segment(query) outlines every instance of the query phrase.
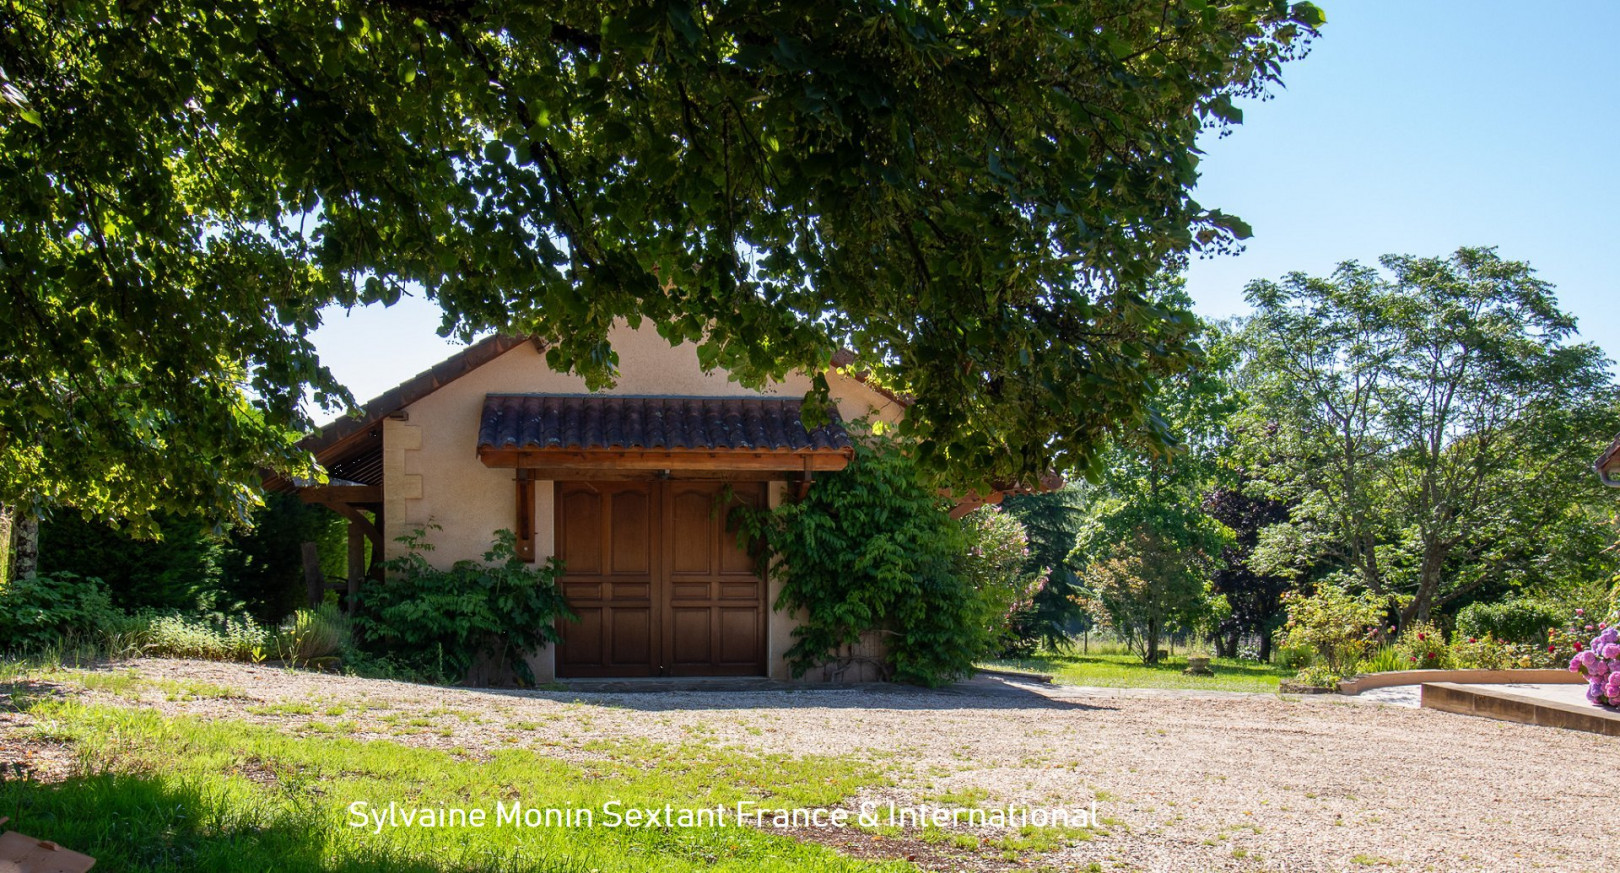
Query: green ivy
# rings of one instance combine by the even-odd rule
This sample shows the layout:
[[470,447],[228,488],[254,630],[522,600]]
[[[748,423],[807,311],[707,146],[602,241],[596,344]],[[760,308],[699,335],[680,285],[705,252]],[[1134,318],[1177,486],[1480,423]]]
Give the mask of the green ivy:
[[971,671],[974,663],[999,641],[1014,585],[977,586],[968,538],[961,525],[949,518],[947,504],[920,474],[914,460],[891,440],[873,436],[858,442],[853,460],[846,469],[817,480],[804,499],[785,504],[770,512],[746,513],[745,535],[760,539],[772,555],[772,570],[784,583],[774,608],[804,615],[786,655],[796,677],[835,658],[840,648],[856,643],[867,630],[882,634],[894,679],[933,686],[943,684]]
[[481,661],[507,673],[495,679],[513,678],[531,685],[535,681],[524,656],[560,639],[555,625],[558,617],[574,618],[556,582],[563,564],[553,557],[541,564],[526,563],[516,555],[514,534],[502,529],[481,563],[464,559],[443,570],[430,564],[425,554],[433,549],[423,528],[398,540],[408,548],[404,555],[386,562],[387,581],[366,583],[359,592],[359,606],[354,622],[362,651],[406,668],[409,672],[447,682],[464,681]]

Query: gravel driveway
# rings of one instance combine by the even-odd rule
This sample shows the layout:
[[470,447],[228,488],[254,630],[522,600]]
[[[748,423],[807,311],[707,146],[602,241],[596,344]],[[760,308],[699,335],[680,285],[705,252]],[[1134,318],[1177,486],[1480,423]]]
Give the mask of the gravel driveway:
[[931,869],[1274,870],[1600,870],[1620,865],[1620,843],[1608,835],[1620,821],[1613,788],[1620,745],[1601,736],[1330,697],[1022,686],[985,678],[937,692],[884,685],[822,690],[682,691],[631,694],[447,689],[234,664],[144,659],[97,669],[114,677],[138,671],[138,682],[90,681],[104,690],[81,692],[101,702],[153,706],[169,713],[237,718],[300,733],[319,721],[355,736],[479,752],[516,743],[559,758],[589,759],[591,741],[629,737],[677,744],[697,741],[775,752],[853,755],[887,766],[897,786],[875,790],[871,798],[922,803],[945,794],[985,797],[985,805],[1084,806],[1094,800],[1107,826],[1093,838],[1049,853],[1006,857],[953,853],[910,839],[875,841],[861,834],[818,837],[862,856],[907,857]]

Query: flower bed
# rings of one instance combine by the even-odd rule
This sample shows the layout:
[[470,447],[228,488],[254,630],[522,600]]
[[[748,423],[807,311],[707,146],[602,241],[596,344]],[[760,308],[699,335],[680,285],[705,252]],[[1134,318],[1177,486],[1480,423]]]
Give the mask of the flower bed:
[[1571,672],[1577,672],[1586,679],[1589,684],[1586,695],[1588,700],[1594,704],[1604,706],[1620,706],[1620,632],[1614,627],[1599,624],[1598,634],[1587,647],[1575,642],[1577,651],[1572,657],[1569,668]]

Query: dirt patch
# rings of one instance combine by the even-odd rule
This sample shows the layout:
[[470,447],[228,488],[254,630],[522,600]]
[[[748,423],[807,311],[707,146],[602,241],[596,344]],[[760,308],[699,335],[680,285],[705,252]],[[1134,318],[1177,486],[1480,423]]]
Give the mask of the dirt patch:
[[30,780],[41,783],[60,782],[73,773],[76,759],[73,750],[67,744],[41,739],[33,728],[34,720],[18,707],[19,700],[58,696],[66,692],[55,684],[35,682],[19,682],[0,686],[0,780]]

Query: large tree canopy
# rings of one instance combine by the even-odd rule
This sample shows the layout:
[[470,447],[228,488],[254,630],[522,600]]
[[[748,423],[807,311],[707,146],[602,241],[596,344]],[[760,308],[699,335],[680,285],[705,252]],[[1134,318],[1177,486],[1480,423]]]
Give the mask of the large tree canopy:
[[916,397],[911,426],[928,464],[998,478],[1088,464],[1104,433],[1154,426],[1141,401],[1155,380],[1189,363],[1188,320],[1137,293],[1146,278],[1195,250],[1219,250],[1246,233],[1242,223],[1193,201],[1199,130],[1239,120],[1232,98],[1265,90],[1322,19],[1313,5],[1276,0],[924,3],[626,2],[487,3],[454,1],[165,3],[146,0],[8,0],[0,5],[0,378],[0,501],[62,502],[93,513],[140,516],[153,507],[230,510],[250,500],[257,467],[296,473],[308,460],[292,447],[306,394],[335,405],[350,399],[319,363],[307,336],[322,309],[425,293],[443,305],[446,331],[465,337],[489,330],[528,331],[550,342],[550,361],[604,385],[615,373],[607,332],[616,319],[651,319],[669,340],[699,340],[703,360],[753,384],[796,367],[822,372],[843,344],[877,383]]
[[1256,311],[1244,326],[1251,407],[1241,416],[1242,453],[1260,493],[1289,505],[1289,521],[1264,529],[1248,562],[1256,572],[1313,575],[1331,572],[1380,596],[1407,596],[1400,621],[1426,620],[1432,610],[1474,597],[1609,577],[1613,563],[1603,550],[1613,540],[1605,496],[1588,463],[1608,442],[1613,412],[1613,382],[1600,349],[1577,341],[1574,320],[1559,309],[1552,288],[1525,263],[1504,260],[1492,249],[1464,248],[1445,258],[1385,256],[1380,270],[1347,261],[1326,279],[1294,273],[1279,282],[1251,282],[1246,295]]

